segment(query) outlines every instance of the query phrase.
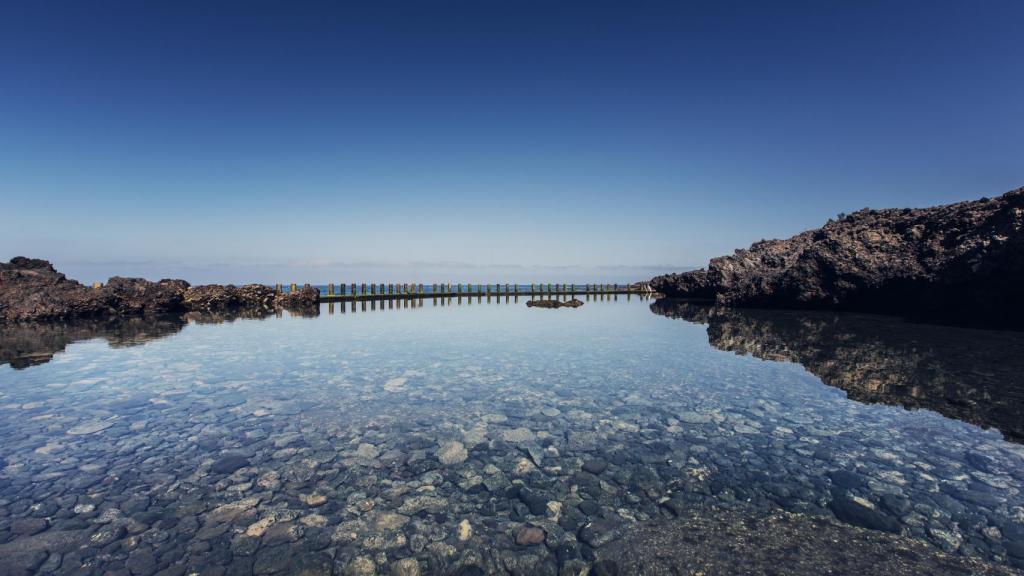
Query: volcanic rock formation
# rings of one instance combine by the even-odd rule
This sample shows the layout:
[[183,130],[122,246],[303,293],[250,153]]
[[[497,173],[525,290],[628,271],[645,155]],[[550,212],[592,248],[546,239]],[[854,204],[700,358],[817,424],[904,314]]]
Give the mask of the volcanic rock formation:
[[903,315],[928,320],[1019,328],[1024,324],[1024,307],[1018,305],[1024,295],[1024,187],[997,197],[921,209],[861,210],[785,240],[765,240],[727,256],[712,259],[707,269],[655,277],[651,287],[667,296],[713,300],[718,305],[734,306],[856,310]]
[[88,287],[66,277],[45,260],[16,257],[5,263],[0,263],[0,323],[70,320],[84,318],[100,319],[152,315],[179,314],[192,311],[205,312],[267,312],[279,308],[307,311],[318,308],[320,292],[308,286],[293,294],[279,294],[269,287],[255,284],[238,287],[227,285],[190,286],[187,281],[166,279],[155,282],[137,278],[112,277],[104,286]]

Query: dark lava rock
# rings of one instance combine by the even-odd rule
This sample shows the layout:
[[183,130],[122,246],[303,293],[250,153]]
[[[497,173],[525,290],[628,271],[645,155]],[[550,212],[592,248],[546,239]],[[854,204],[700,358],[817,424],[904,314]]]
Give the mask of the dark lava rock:
[[668,296],[707,299],[726,306],[777,307],[856,310],[912,316],[919,319],[1020,329],[1024,322],[1024,309],[1018,305],[1024,295],[1024,187],[994,198],[921,209],[861,210],[785,240],[764,240],[734,254],[712,259],[707,269],[656,277],[650,282],[653,289]]
[[211,471],[218,474],[230,474],[241,468],[245,467],[249,465],[249,461],[246,456],[239,454],[227,454],[220,457],[211,467]]
[[615,521],[604,519],[596,519],[589,522],[582,527],[579,534],[579,539],[593,547],[598,548],[607,544],[619,538],[623,534],[624,528],[623,524]]
[[184,280],[164,279],[157,282],[153,282],[138,278],[111,277],[101,289],[106,295],[119,315],[126,316],[132,316],[146,314],[165,314],[181,311],[185,293],[189,286]]
[[700,510],[671,521],[658,521],[633,526],[626,531],[621,539],[598,550],[594,573],[616,574],[675,575],[684,567],[687,574],[855,574],[862,576],[914,576],[922,574],[936,574],[966,576],[970,574],[1009,576],[1018,572],[1010,568],[946,554],[919,540],[843,525],[827,518],[782,512],[766,515],[757,510]]
[[606,461],[599,459],[592,459],[584,462],[582,466],[582,470],[597,475],[601,474],[608,467],[608,463]]
[[560,308],[565,307],[576,308],[581,306],[585,303],[577,299],[573,299],[568,301],[550,300],[530,300],[526,302],[527,307],[550,308]]
[[861,475],[844,470],[837,470],[829,473],[829,477],[834,486],[844,489],[848,489],[857,488],[863,485],[865,481]]
[[89,288],[58,273],[48,261],[15,256],[7,263],[0,263],[0,322],[9,323],[42,320],[62,320],[74,318],[104,316],[113,312],[110,303],[102,290]]
[[545,515],[547,508],[547,502],[550,500],[545,495],[524,487],[518,493],[518,497],[528,508],[531,514],[538,516]]
[[11,530],[13,534],[24,536],[30,536],[41,532],[47,529],[48,523],[45,518],[16,518],[11,523]]
[[881,512],[863,505],[850,498],[840,497],[832,500],[830,508],[838,519],[844,522],[869,529],[895,533],[899,533],[901,526],[897,520]]

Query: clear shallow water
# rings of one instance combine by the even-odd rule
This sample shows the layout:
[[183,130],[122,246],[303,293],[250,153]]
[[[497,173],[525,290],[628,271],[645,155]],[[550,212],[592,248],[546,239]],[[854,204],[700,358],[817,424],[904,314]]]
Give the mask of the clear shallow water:
[[[586,565],[597,550],[633,522],[666,521],[678,513],[724,507],[805,512],[918,538],[949,552],[1020,566],[1024,543],[1024,448],[1003,438],[1018,404],[959,420],[938,401],[921,410],[851,400],[826,368],[850,362],[851,350],[827,343],[826,338],[851,340],[848,331],[818,332],[831,355],[779,355],[763,326],[778,317],[716,321],[689,309],[650,310],[650,301],[621,297],[570,310],[527,309],[522,303],[443,306],[347,311],[325,305],[319,318],[283,317],[225,323],[97,328],[107,339],[73,343],[48,362],[18,370],[0,365],[0,547],[19,563],[58,573],[101,573],[113,568],[148,574],[178,562],[204,573],[294,573],[301,569],[389,570],[404,559],[414,558],[425,572],[475,565],[486,571],[550,572]],[[865,375],[866,389],[877,389],[880,368]],[[967,331],[1014,344],[1016,336]],[[862,317],[836,317],[829,325],[862,322]],[[981,365],[965,371],[999,379]],[[743,331],[745,347],[724,336]],[[70,339],[46,335],[58,350]],[[801,340],[790,338],[782,348],[798,351]],[[150,336],[165,336],[134,347],[123,346]],[[580,529],[597,518],[602,531]],[[808,363],[765,361],[755,355]],[[55,533],[73,542],[54,545]]]

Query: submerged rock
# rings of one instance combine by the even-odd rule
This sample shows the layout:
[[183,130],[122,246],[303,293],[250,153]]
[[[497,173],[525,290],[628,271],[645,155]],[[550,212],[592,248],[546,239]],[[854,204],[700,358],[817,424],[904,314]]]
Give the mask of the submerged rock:
[[729,306],[841,309],[906,315],[924,319],[969,324],[1005,326],[1020,329],[1024,313],[1018,304],[1024,294],[1024,187],[994,198],[921,209],[861,210],[785,240],[763,240],[734,254],[712,259],[707,269],[655,277],[650,286],[668,296],[706,299]]
[[681,517],[673,521],[648,523],[630,528],[620,539],[597,550],[597,573],[665,575],[676,574],[679,566],[685,566],[688,573],[723,574],[814,574],[835,573],[888,576],[927,574],[989,574],[1008,575],[1018,573],[1013,569],[946,554],[918,540],[841,524],[824,518],[782,512],[765,515],[739,510],[715,509]]

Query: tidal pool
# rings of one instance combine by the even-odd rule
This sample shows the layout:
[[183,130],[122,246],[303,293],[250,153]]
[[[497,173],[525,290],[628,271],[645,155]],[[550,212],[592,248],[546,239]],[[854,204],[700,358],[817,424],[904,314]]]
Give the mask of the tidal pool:
[[622,297],[589,301],[580,309],[527,309],[523,300],[420,301],[362,306],[321,305],[320,316],[222,320],[208,317],[3,329],[0,337],[0,427],[0,573],[91,574],[370,574],[463,573],[580,574],[633,528],[695,515],[795,512],[917,540],[934,549],[1008,567],[1024,567],[1024,450],[1022,444],[1024,336],[1015,334],[920,326],[878,317],[721,310]]

